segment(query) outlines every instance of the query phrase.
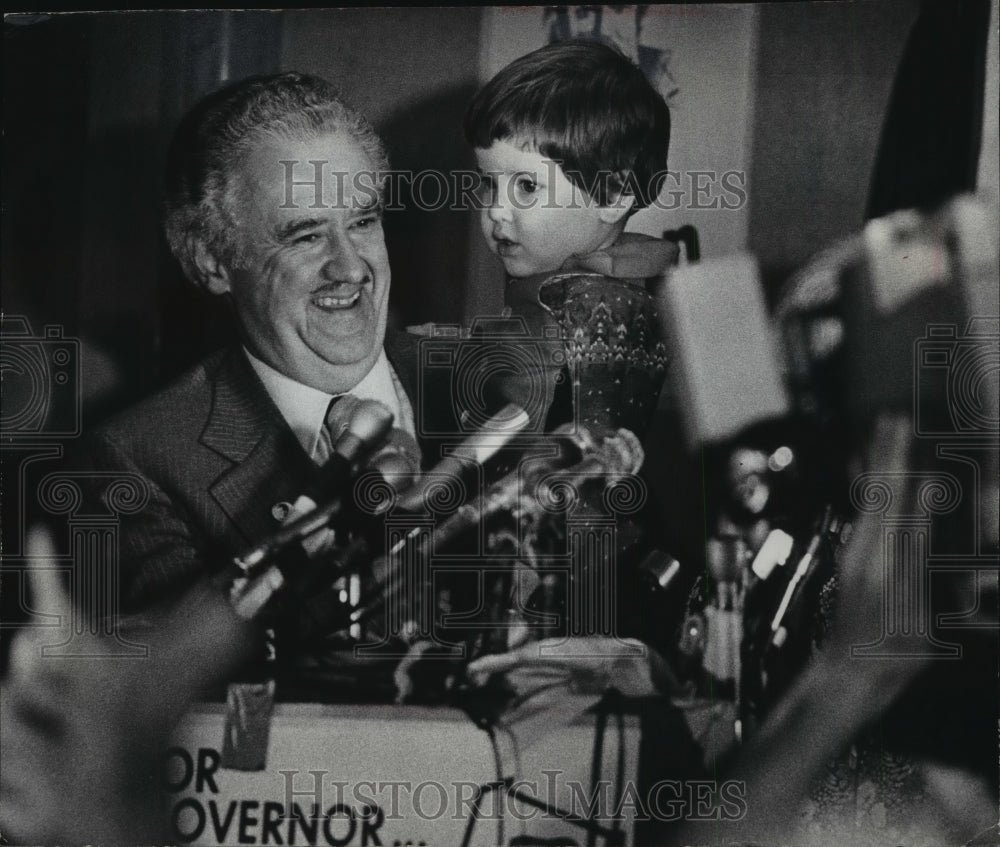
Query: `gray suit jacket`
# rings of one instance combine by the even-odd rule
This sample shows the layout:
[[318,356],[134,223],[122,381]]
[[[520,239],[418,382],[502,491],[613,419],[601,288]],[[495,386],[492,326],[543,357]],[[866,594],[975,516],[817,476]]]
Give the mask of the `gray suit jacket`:
[[[128,474],[145,488],[146,504],[133,513],[121,515],[119,526],[119,600],[122,611],[130,611],[169,601],[201,577],[224,566],[233,556],[278,528],[282,515],[275,505],[293,501],[316,477],[318,469],[305,453],[239,348],[215,353],[171,386],[94,432],[80,460],[85,469],[102,474]],[[416,338],[398,333],[386,338],[386,351],[411,399],[416,397]],[[93,497],[102,496],[95,486]]]

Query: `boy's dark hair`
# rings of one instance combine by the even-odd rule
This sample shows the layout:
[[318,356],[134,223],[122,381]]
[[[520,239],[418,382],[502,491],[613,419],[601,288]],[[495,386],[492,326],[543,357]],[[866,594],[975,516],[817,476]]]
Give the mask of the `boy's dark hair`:
[[475,96],[465,117],[465,137],[473,147],[488,148],[495,142],[517,137],[531,140],[539,153],[558,162],[571,181],[604,205],[621,191],[635,196],[634,209],[644,208],[654,201],[666,175],[670,130],[669,108],[638,67],[615,48],[593,41],[572,40],[554,43],[519,58],[497,73]]

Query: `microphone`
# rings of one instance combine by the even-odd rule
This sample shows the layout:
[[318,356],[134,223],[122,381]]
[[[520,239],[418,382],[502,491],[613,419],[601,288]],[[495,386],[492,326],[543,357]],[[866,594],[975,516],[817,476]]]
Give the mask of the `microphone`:
[[359,481],[368,475],[374,473],[391,486],[398,496],[412,488],[419,475],[421,463],[421,451],[415,439],[408,433],[401,429],[393,428],[378,449],[371,454],[365,463],[364,476],[359,477]]
[[[430,543],[440,545],[448,544],[472,526],[476,525],[485,518],[501,511],[510,511],[518,506],[523,489],[530,488],[530,483],[541,478],[544,474],[567,466],[582,459],[590,453],[597,453],[600,449],[588,430],[582,427],[574,431],[572,425],[566,424],[553,431],[551,441],[560,447],[557,456],[538,460],[540,467],[524,478],[519,467],[495,483],[483,494],[472,501],[461,506],[430,534]],[[402,550],[411,539],[407,536],[399,541],[388,553],[392,557]]]
[[[361,535],[352,538],[347,544],[318,560],[309,559],[307,545],[314,535],[308,535],[295,544],[289,544],[283,551],[293,550],[295,555],[285,558],[285,571],[289,565],[297,569],[295,589],[299,597],[297,638],[302,642],[329,631],[330,624],[339,620],[342,613],[339,601],[334,602],[323,589],[339,576],[356,573],[369,560],[371,552],[368,541]],[[365,463],[366,472],[376,474],[396,490],[401,491],[410,486],[419,469],[420,449],[413,437],[403,430],[394,428]],[[275,564],[262,575],[253,581],[240,580],[246,586],[234,601],[240,614],[252,618],[284,583],[282,569]],[[307,533],[310,522],[301,520],[303,533]],[[296,504],[310,503],[303,495]],[[331,502],[342,506],[342,497]],[[318,510],[320,515],[329,511],[324,507]],[[329,513],[328,522],[337,512]],[[315,512],[304,516],[311,519]]]
[[[463,505],[431,532],[425,543],[432,549],[444,547],[492,516],[506,512],[515,513],[527,505],[529,512],[537,510],[537,500],[529,494],[535,484],[554,471],[566,470],[571,484],[578,485],[587,479],[600,476],[612,479],[636,472],[643,462],[642,449],[636,436],[628,430],[620,430],[599,444],[585,427],[574,428],[570,423],[555,429],[548,439],[559,447],[557,456],[543,458],[526,474],[519,467],[495,483],[484,493],[471,502]],[[400,571],[403,560],[399,555],[412,541],[416,534],[412,533],[402,539],[387,552],[384,575],[376,587],[377,595],[357,609],[351,616],[351,622],[361,622],[375,612],[391,593],[401,587]]]
[[[395,508],[405,511],[418,511],[422,509],[425,495],[433,484],[443,476],[458,477],[466,471],[470,462],[482,466],[527,426],[530,417],[518,404],[508,404],[483,424],[482,428],[471,434],[434,468],[413,483],[420,466],[420,449],[412,437],[403,431],[394,428],[380,447],[371,455],[366,464],[367,471],[377,473],[401,495]],[[349,620],[345,619],[342,608],[315,601],[308,612],[303,610],[303,626],[312,631],[328,631],[362,620],[355,609]],[[392,557],[406,546],[421,530],[417,529],[402,539],[382,561],[387,565],[376,577],[378,591],[392,579],[397,579],[400,566]],[[386,498],[384,509],[393,502]]]
[[770,625],[770,648],[779,649],[784,645],[788,637],[788,626],[785,622],[796,613],[804,595],[803,587],[811,578],[820,561],[819,552],[820,546],[831,531],[836,532],[840,524],[827,508],[819,528],[812,537],[808,546],[788,584]]
[[319,476],[313,484],[307,487],[302,496],[310,498],[315,504],[329,497],[342,494],[361,460],[371,452],[390,435],[394,416],[386,406],[375,400],[359,400],[352,410],[344,430],[337,438],[333,446],[333,453],[323,466]]
[[575,488],[593,478],[603,478],[608,485],[623,477],[637,474],[644,462],[645,455],[638,437],[629,430],[623,428],[617,430],[614,434],[605,436],[600,445],[594,444],[581,448],[582,458],[578,463],[569,467],[559,477],[558,482],[567,482]]
[[[397,505],[402,511],[417,512],[423,509],[426,495],[441,478],[460,478],[467,469],[469,463],[481,467],[494,456],[528,425],[530,419],[526,411],[517,404],[512,403],[507,405],[485,422],[482,428],[471,434],[447,456],[412,485]],[[394,553],[404,548],[407,543],[421,531],[417,528],[399,541],[390,552]]]
[[[247,574],[287,546],[304,539],[325,526],[341,507],[341,496],[360,458],[386,436],[392,424],[393,415],[385,406],[375,400],[361,401],[351,415],[346,431],[337,439],[331,456],[322,469],[319,478],[300,495],[295,505],[298,510],[308,510],[304,515],[276,532],[235,560],[236,565]],[[316,503],[326,498],[331,498],[321,509]]]
[[[371,399],[359,402],[352,412],[345,431],[337,438],[331,457],[323,467],[317,480],[296,500],[295,508],[306,513],[280,529],[234,560],[233,565],[222,579],[231,583],[230,599],[238,614],[247,619],[254,617],[285,581],[279,563],[264,568],[286,551],[298,549],[300,563],[305,554],[302,545],[305,540],[326,526],[341,509],[344,490],[361,459],[388,434],[394,415],[382,404]],[[320,507],[316,501],[328,498]]]
[[399,507],[405,511],[417,511],[422,508],[425,494],[441,477],[461,477],[470,463],[481,466],[503,449],[515,436],[526,428],[530,420],[528,413],[516,403],[509,403],[486,421],[480,429],[471,434],[419,480],[399,503]]

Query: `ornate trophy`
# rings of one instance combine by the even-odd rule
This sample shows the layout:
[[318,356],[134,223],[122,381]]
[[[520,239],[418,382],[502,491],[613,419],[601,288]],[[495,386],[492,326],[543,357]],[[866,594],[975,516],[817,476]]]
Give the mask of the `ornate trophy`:
[[574,406],[578,424],[610,428],[625,428],[642,436],[649,427],[666,374],[668,356],[659,335],[655,301],[640,282],[586,273],[569,273],[554,276],[542,283],[538,291],[538,302],[558,324],[566,347],[567,363],[574,382]]

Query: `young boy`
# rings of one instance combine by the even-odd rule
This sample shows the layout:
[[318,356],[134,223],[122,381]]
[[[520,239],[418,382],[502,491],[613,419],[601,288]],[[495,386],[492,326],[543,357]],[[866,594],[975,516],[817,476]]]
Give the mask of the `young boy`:
[[[500,258],[508,275],[505,302],[539,336],[544,325],[561,324],[564,340],[577,339],[575,355],[582,387],[578,421],[641,429],[653,411],[662,379],[662,350],[656,348],[654,303],[645,292],[647,281],[660,276],[677,257],[675,244],[624,231],[629,216],[655,200],[666,174],[671,119],[666,104],[636,65],[612,47],[590,41],[565,41],[552,44],[515,60],[484,86],[470,103],[465,122],[466,139],[474,148],[484,187],[481,223],[489,248]],[[603,382],[619,386],[619,397],[609,397]],[[604,399],[596,399],[590,376]],[[623,418],[622,402],[632,407]]]
[[[525,319],[534,336],[556,326],[573,378],[554,381],[551,367],[543,375],[546,399],[545,432],[572,419],[599,435],[621,427],[645,438],[665,375],[664,346],[658,342],[655,302],[647,288],[676,261],[677,246],[665,241],[624,231],[629,216],[654,202],[666,175],[671,118],[666,104],[640,70],[616,49],[593,41],[563,41],[536,50],[505,67],[477,93],[466,114],[465,134],[475,153],[485,188],[481,220],[484,237],[506,270],[505,302],[514,314]],[[561,589],[605,591],[603,578],[614,581],[602,600],[614,603],[619,635],[635,635],[669,654],[674,644],[673,624],[682,618],[683,589],[666,601],[639,602],[650,593],[638,587],[637,564],[643,552],[660,543],[665,524],[655,495],[646,499],[641,513],[617,517],[618,545],[609,559],[592,556],[588,547],[583,562],[589,582],[578,581]],[[602,646],[577,665],[581,670],[589,660],[596,678],[613,673],[621,680],[634,670],[644,680],[653,675],[639,658],[629,672],[609,668],[616,646],[601,640]],[[517,377],[508,379],[506,398],[519,400],[539,394]],[[495,660],[509,667],[518,663],[510,654]],[[491,666],[489,659],[471,668],[474,675]],[[694,748],[690,741],[673,744],[672,751]],[[578,655],[596,649],[577,644]],[[583,486],[583,498],[593,497],[593,489]],[[663,760],[677,766],[680,758],[672,755]],[[588,593],[580,608],[595,601]]]

